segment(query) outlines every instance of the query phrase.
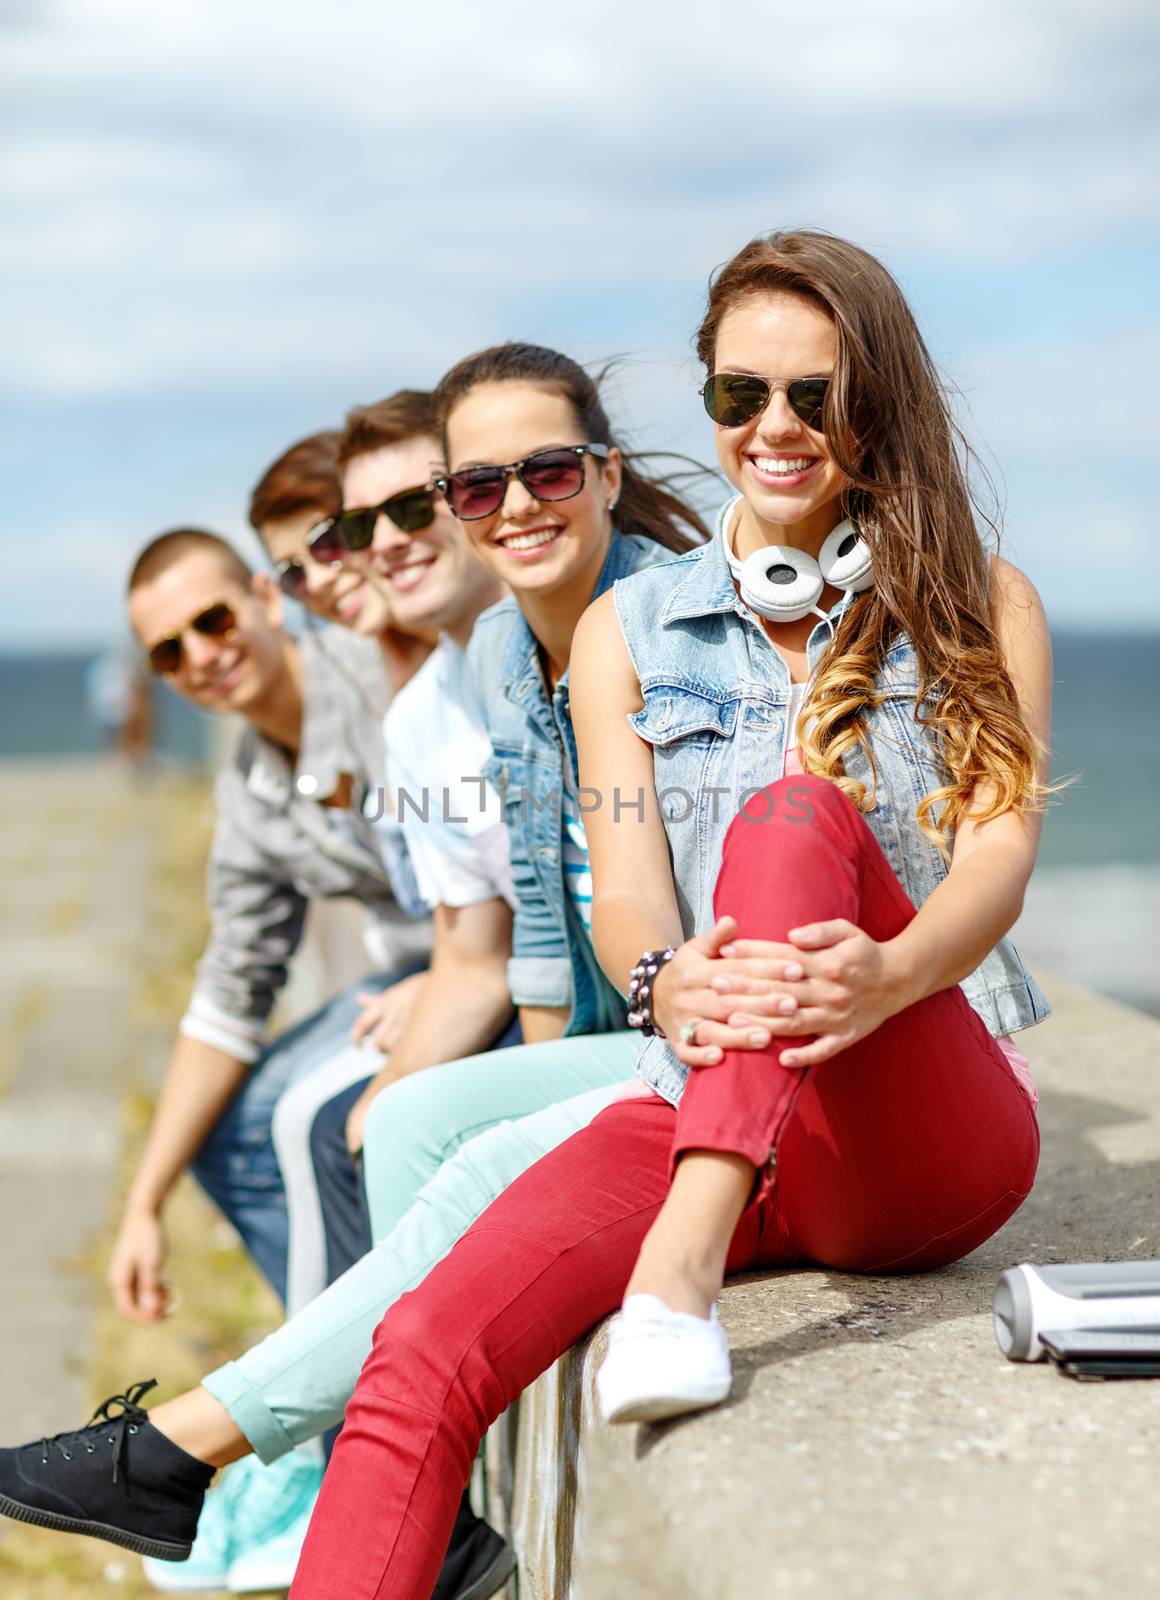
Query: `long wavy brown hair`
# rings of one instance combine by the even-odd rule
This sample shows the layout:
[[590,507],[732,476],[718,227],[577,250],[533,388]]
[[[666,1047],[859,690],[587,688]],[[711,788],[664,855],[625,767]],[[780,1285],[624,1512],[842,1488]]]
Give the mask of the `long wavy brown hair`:
[[[913,641],[919,665],[915,718],[927,728],[947,781],[926,795],[916,808],[919,827],[944,854],[980,780],[991,780],[988,805],[974,820],[987,821],[1009,809],[1038,809],[1052,786],[1038,782],[1039,743],[1021,713],[989,609],[989,560],[975,514],[999,541],[999,525],[973,501],[969,478],[977,461],[956,422],[931,357],[898,285],[876,257],[846,241],[817,231],[777,232],[751,241],[711,279],[706,313],[696,336],[696,352],[711,374],[720,321],[738,302],[773,293],[795,293],[821,309],[837,328],[837,357],[822,420],[830,453],[847,480],[842,509],[861,530],[872,551],[875,584],[855,598],[838,622],[797,724],[818,717],[803,745],[805,770],[834,780],[863,812],[872,809],[879,775],[862,715],[883,703],[876,685],[887,651],[902,631]],[[864,750],[875,789],[845,775],[844,756],[857,745]]]

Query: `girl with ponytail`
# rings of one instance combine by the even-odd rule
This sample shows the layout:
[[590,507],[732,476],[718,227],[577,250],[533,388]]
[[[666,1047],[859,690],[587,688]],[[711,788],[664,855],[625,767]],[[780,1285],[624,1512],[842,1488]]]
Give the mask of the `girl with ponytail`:
[[616,443],[595,382],[578,364],[556,351],[512,342],[472,355],[448,372],[435,390],[435,414],[449,471],[437,482],[478,558],[511,588],[512,597],[479,619],[468,652],[494,753],[488,774],[504,799],[517,897],[509,984],[528,1040],[624,1029],[624,1001],[597,964],[590,941],[591,882],[571,723],[569,663],[573,633],[588,604],[622,578],[692,548],[708,531],[672,487],[644,474]]

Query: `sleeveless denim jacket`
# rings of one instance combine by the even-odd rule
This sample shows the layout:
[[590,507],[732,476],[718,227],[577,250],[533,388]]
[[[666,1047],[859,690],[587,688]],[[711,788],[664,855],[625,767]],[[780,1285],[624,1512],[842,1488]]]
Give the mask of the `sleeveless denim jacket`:
[[[687,938],[713,924],[713,895],[727,829],[748,796],[782,775],[791,674],[759,622],[737,596],[719,536],[707,546],[615,584],[614,599],[621,630],[640,683],[644,709],[628,717],[633,730],[653,748],[655,782],[670,851],[683,931]],[[876,806],[865,818],[908,896],[917,908],[947,875],[948,865],[916,824],[917,801],[947,781],[931,736],[915,719],[918,654],[906,633],[897,634],[875,683],[884,703],[863,716],[878,768]],[[960,984],[965,996],[995,1038],[1029,1027],[1050,1015],[1051,1007],[1006,936]],[[662,1097],[677,1105],[688,1073],[664,1040],[645,1040],[635,1069]],[[831,636],[820,619],[806,644],[810,674],[815,672]],[[859,748],[844,757],[847,775],[873,787],[865,754]],[[853,599],[843,597],[829,613],[834,623]],[[717,533],[738,502],[733,499],[720,512]]]
[[[468,660],[493,750],[484,772],[500,794],[511,845],[511,865],[517,900],[508,981],[516,1005],[571,1006],[568,1035],[616,1031],[626,1027],[626,1002],[603,974],[565,885],[562,851],[563,806],[573,806],[580,817],[576,748],[571,719],[568,670],[549,694],[540,664],[537,642],[514,598],[509,597],[484,613],[477,622],[468,649]],[[670,561],[672,552],[648,538],[615,532],[591,598],[595,599],[618,580],[651,564]]]

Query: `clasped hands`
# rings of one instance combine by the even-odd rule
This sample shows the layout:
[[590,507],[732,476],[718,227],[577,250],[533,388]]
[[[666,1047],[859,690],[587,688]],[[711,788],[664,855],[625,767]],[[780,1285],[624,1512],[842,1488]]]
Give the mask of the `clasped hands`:
[[[765,1050],[773,1039],[807,1038],[809,1042],[781,1051],[781,1061],[785,1066],[808,1067],[830,1059],[911,1002],[892,942],[878,943],[846,919],[830,919],[788,930],[788,943],[738,938],[736,921],[722,916],[708,932],[686,941],[654,980],[652,1009],[678,1059],[691,1068],[718,1065],[725,1049]],[[681,1041],[681,1027],[696,1022],[695,1044]]]

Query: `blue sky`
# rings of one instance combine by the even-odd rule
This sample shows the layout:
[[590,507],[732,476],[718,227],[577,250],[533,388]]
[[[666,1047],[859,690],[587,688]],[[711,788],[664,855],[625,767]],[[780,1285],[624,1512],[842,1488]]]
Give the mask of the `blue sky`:
[[710,270],[753,234],[781,225],[822,225],[877,250],[902,280],[1006,500],[1005,553],[1032,575],[1057,626],[1156,626],[1160,591],[1140,581],[1153,552],[1160,403],[1160,9],[1144,0],[958,0],[950,7],[909,0],[830,0],[824,7],[597,0],[569,12],[521,0],[411,6],[365,0],[324,7],[277,0],[9,0],[0,13],[0,533],[8,578],[0,602],[3,647],[87,645],[118,632],[122,578],[135,548],[155,530],[188,521],[243,537],[246,491],[270,458],[293,439],[402,384],[429,384],[458,355],[502,337],[536,338],[590,361],[624,355],[613,406],[631,442],[712,454],[689,344]]

